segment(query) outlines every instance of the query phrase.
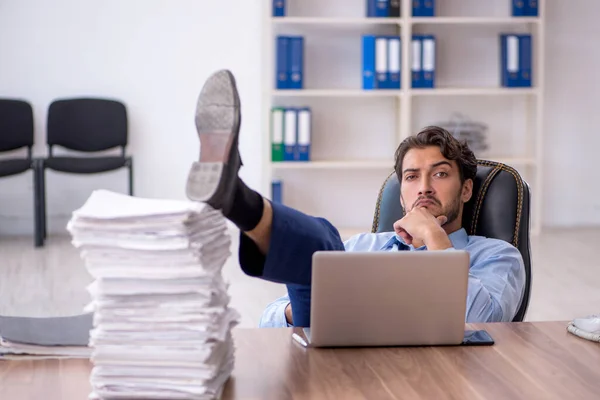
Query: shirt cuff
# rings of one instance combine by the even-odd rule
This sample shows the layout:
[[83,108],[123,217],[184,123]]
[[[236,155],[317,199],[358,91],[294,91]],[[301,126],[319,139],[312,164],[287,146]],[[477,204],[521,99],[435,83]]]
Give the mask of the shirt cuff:
[[454,247],[450,247],[448,248],[447,248],[441,251],[453,251],[458,250]]

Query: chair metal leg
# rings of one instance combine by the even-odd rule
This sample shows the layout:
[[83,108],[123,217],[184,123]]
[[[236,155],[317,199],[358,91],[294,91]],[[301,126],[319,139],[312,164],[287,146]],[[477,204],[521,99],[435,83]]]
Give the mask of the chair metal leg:
[[33,169],[33,181],[34,195],[34,239],[35,247],[42,247],[44,244],[42,216],[41,191],[40,180],[39,167],[37,163],[35,163]]
[[129,174],[129,195],[132,196],[133,196],[133,162],[131,159],[128,164]]
[[40,195],[41,203],[41,215],[43,239],[47,239],[47,228],[46,201],[45,178],[45,169],[43,165],[40,165],[39,168]]

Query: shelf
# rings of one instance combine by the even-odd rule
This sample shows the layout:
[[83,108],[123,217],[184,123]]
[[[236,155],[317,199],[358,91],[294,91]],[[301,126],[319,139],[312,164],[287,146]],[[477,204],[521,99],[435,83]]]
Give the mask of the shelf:
[[[371,161],[320,161],[298,162],[271,162],[272,169],[285,170],[328,169],[386,169],[391,171],[394,165],[394,161],[375,160]],[[534,158],[520,157],[496,157],[482,156],[481,159],[498,162],[512,166],[535,165],[536,162]]]
[[[365,17],[351,18],[329,17],[273,17],[271,20],[272,24],[281,25],[381,25],[400,25],[404,22],[402,18],[371,18]],[[535,17],[413,17],[408,20],[413,24],[462,24],[466,25],[473,24],[502,25],[513,24],[511,25],[524,24],[535,24],[539,22],[539,18]]]
[[386,169],[391,171],[395,165],[393,160],[386,161],[382,160],[375,160],[373,161],[320,161],[298,162],[293,161],[291,162],[271,162],[272,167],[275,169],[353,169]]
[[342,89],[309,89],[291,90],[286,89],[282,90],[274,90],[272,94],[273,96],[286,97],[400,97],[404,93],[400,90],[364,90]]
[[511,24],[533,24],[538,23],[539,19],[536,17],[415,17],[410,20],[413,24],[462,24],[466,25],[471,24],[504,25]]
[[[406,92],[402,90],[389,90],[385,89],[375,90],[331,89],[312,89],[286,90],[273,90],[272,95],[280,97],[402,97]],[[459,96],[504,95],[537,95],[539,91],[535,88],[514,88],[492,87],[472,88],[445,88],[423,89],[409,89],[410,96]]]
[[538,91],[536,88],[515,88],[493,87],[485,87],[479,88],[473,87],[475,88],[445,88],[423,89],[410,89],[410,94],[413,96],[465,96],[488,95],[537,95]]
[[485,160],[493,161],[511,166],[527,166],[536,164],[535,158],[521,157],[490,157],[482,156],[478,158]]
[[271,23],[279,25],[354,25],[360,25],[364,24],[377,25],[388,25],[392,24],[397,25],[401,25],[403,19],[399,18],[369,18],[365,17],[353,18],[325,17],[276,17],[271,19]]

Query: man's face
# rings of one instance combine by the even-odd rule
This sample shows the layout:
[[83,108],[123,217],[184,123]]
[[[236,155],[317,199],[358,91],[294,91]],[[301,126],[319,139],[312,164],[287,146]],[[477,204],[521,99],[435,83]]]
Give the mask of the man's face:
[[401,182],[401,203],[406,213],[416,207],[424,207],[436,217],[442,215],[447,217],[446,225],[453,224],[462,214],[463,203],[470,199],[472,192],[472,181],[468,180],[461,184],[460,177],[460,172],[456,161],[451,161],[445,158],[437,146],[431,146],[424,148],[415,148],[408,151],[403,160]]

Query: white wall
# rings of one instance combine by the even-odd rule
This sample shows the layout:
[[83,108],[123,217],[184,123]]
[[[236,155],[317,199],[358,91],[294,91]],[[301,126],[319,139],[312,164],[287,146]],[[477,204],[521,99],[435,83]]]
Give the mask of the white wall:
[[600,47],[598,43],[600,28],[597,17],[600,13],[600,3],[596,0],[548,0],[546,35],[546,58],[545,133],[545,149],[544,218],[548,225],[563,226],[587,226],[600,224],[600,181],[598,164],[600,143],[600,74]]
[[[185,180],[190,163],[197,159],[199,146],[194,125],[195,104],[202,85],[211,72],[223,68],[231,69],[237,78],[244,111],[241,141],[244,164],[261,166],[260,128],[261,26],[259,0],[210,1],[206,0],[107,0],[100,2],[73,0],[0,0],[0,96],[25,98],[32,103],[35,115],[35,155],[45,155],[45,124],[47,107],[54,98],[74,96],[106,96],[120,99],[127,105],[130,119],[130,152],[134,157],[136,196],[185,198]],[[81,177],[51,172],[47,173],[48,206],[50,230],[63,232],[71,212],[82,204],[95,187],[126,192],[126,171]],[[32,177],[29,175],[0,179],[0,234],[32,232]],[[260,168],[243,168],[242,174],[252,187],[260,183]]]
[[[261,124],[261,24],[262,0],[211,1],[207,0],[106,0],[100,3],[71,0],[0,0],[0,96],[25,98],[33,104],[36,118],[36,155],[45,155],[45,123],[47,107],[54,98],[87,95],[116,97],[127,103],[130,119],[130,153],[134,155],[136,195],[153,197],[184,198],[185,179],[189,165],[197,156],[198,145],[193,120],[196,99],[203,82],[213,70],[230,68],[237,77],[243,106],[241,148],[245,165],[241,174],[251,186],[258,187],[262,171]],[[597,133],[600,117],[596,109],[600,101],[600,79],[596,72],[600,64],[600,48],[594,44],[600,32],[594,16],[600,14],[600,1],[579,0],[575,8],[570,0],[549,0],[547,14],[545,146],[544,219],[547,226],[560,226],[600,224],[600,189],[594,164],[600,137]],[[65,176],[55,172],[48,172],[48,202],[51,231],[63,231],[71,212],[85,201],[91,190],[97,187],[126,192],[126,173],[122,171],[90,177]],[[32,188],[31,175],[0,179],[0,234],[32,232]]]

